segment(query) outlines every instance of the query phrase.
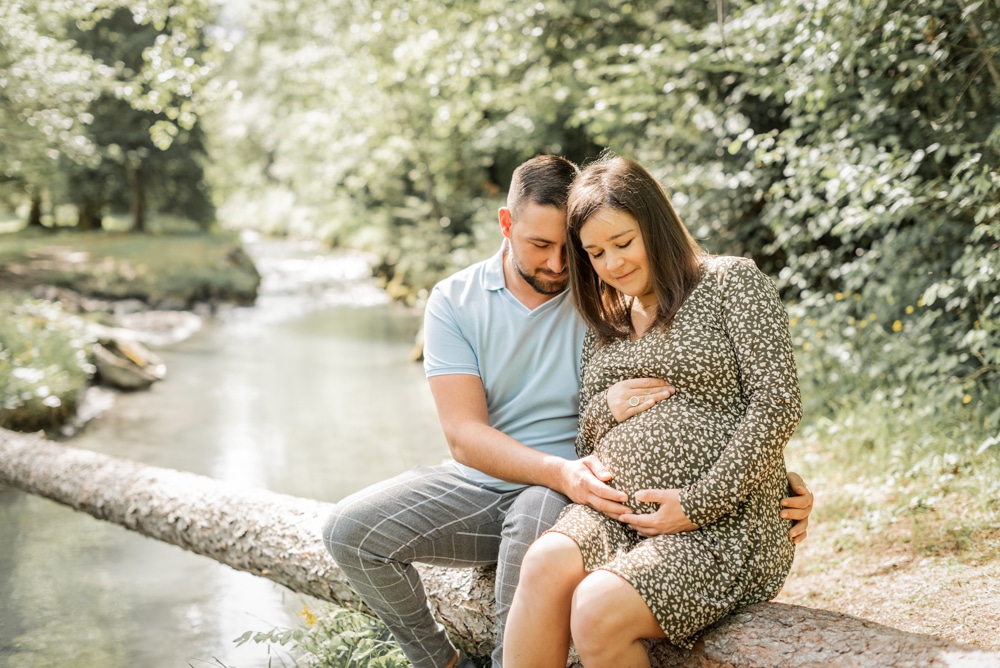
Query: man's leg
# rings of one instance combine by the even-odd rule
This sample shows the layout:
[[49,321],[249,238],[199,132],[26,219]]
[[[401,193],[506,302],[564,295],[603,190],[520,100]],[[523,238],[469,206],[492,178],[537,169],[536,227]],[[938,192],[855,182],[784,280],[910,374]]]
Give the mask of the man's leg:
[[553,525],[563,507],[570,502],[567,497],[546,487],[532,486],[522,491],[511,505],[504,520],[496,576],[496,587],[497,643],[492,655],[493,668],[501,668],[503,634],[507,616],[517,586],[522,561],[529,546],[543,533]]
[[441,668],[450,662],[456,651],[442,627],[432,616],[421,581],[412,563],[419,562],[451,567],[471,567],[495,563],[498,556],[503,517],[518,493],[500,493],[483,488],[460,476],[452,465],[421,467],[360,491],[337,504],[323,531],[325,545],[351,584],[388,627],[415,668]]

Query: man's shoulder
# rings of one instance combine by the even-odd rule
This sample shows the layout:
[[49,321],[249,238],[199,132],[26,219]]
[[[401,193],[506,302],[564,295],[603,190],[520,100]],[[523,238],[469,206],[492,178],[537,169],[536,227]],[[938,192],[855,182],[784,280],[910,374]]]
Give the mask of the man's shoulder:
[[466,301],[470,299],[478,299],[483,294],[490,289],[493,278],[495,258],[491,257],[478,262],[459,270],[438,282],[432,290],[432,297],[436,292],[439,297],[454,301]]
[[438,282],[436,287],[442,287],[446,288],[452,285],[464,285],[477,280],[481,280],[486,271],[491,258],[487,258],[456,271]]

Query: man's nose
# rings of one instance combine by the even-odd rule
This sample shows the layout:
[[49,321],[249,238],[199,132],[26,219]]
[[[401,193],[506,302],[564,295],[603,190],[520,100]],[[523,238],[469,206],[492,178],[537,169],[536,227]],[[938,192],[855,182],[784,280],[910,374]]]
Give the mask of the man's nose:
[[547,266],[552,273],[558,274],[563,272],[566,267],[567,256],[566,255],[566,251],[564,248],[551,253],[548,259]]

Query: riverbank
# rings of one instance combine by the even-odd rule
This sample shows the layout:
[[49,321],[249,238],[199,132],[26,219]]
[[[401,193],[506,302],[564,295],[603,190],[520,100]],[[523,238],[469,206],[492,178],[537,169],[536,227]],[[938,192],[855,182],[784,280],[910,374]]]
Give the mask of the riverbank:
[[261,276],[234,233],[197,233],[149,235],[124,233],[29,230],[0,235],[0,426],[21,431],[45,430],[51,436],[70,436],[101,408],[102,396],[92,390],[104,384],[127,390],[149,386],[163,372],[155,356],[143,344],[175,341],[197,329],[198,314],[212,313],[221,303],[252,304],[256,297]]

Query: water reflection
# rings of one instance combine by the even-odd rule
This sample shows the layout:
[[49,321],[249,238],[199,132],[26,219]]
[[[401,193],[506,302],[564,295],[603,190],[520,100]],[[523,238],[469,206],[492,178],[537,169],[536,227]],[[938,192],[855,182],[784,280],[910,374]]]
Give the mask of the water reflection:
[[[168,377],[149,391],[120,396],[116,406],[69,444],[289,494],[333,501],[365,485],[416,464],[439,462],[447,454],[420,365],[407,359],[418,316],[388,302],[366,277],[360,257],[320,255],[315,248],[270,242],[252,249],[265,277],[262,298],[255,308],[228,310],[188,340],[158,351],[168,364]],[[269,665],[268,649],[251,643],[236,650],[231,641],[246,630],[295,625],[302,598],[266,581],[14,490],[0,491],[0,665],[11,668],[223,665],[238,668]]]

